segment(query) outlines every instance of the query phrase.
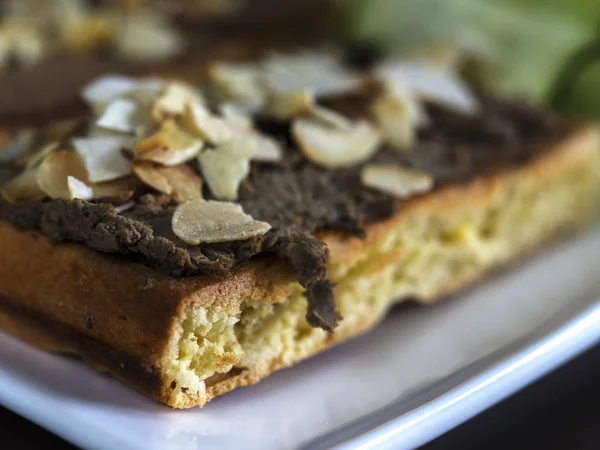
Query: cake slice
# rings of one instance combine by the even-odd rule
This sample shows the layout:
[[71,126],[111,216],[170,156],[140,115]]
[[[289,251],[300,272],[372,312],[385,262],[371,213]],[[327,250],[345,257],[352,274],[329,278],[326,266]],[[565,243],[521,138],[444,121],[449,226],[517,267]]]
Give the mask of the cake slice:
[[520,102],[477,97],[451,75],[426,65],[386,64],[367,72],[350,71],[329,56],[304,54],[240,66],[217,64],[209,68],[212,84],[201,91],[179,82],[114,78],[98,80],[84,92],[96,116],[60,128],[53,124],[38,130],[33,145],[15,141],[0,153],[3,200],[0,204],[0,325],[41,348],[72,352],[155,399],[177,408],[203,406],[216,396],[257,381],[278,370],[367,331],[381,321],[392,305],[409,299],[430,304],[472,283],[489,272],[588,224],[594,215],[598,185],[598,133],[593,127],[563,119]]

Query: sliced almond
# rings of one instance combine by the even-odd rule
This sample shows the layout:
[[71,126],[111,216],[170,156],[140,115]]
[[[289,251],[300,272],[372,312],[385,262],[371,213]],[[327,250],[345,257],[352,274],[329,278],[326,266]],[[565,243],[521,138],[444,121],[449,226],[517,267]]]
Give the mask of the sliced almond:
[[172,220],[172,227],[175,234],[182,240],[190,245],[198,245],[202,243],[214,243],[244,240],[254,237],[261,236],[272,228],[268,223],[254,220],[250,215],[244,213],[241,205],[227,202],[209,201],[201,199],[195,199],[184,203],[178,206],[174,213]]
[[216,89],[219,96],[224,100],[230,100],[252,108],[259,108],[265,103],[266,97],[266,92],[262,84],[262,76],[260,68],[252,65],[246,64],[214,63],[209,67],[208,72],[209,77]]
[[138,104],[132,100],[124,98],[116,98],[109,103],[102,114],[96,122],[97,126],[104,129],[118,132],[129,133],[134,133],[141,121],[140,112],[140,108]]
[[331,128],[344,129],[349,130],[352,126],[352,121],[335,111],[318,105],[313,108],[312,113],[312,119],[327,127]]
[[28,155],[19,162],[28,169],[33,168],[40,164],[49,154],[58,149],[58,142],[52,142],[43,146],[38,150]]
[[314,93],[310,90],[304,89],[302,90],[292,91],[273,95],[270,101],[265,108],[264,113],[280,120],[286,121],[298,116],[309,113],[313,109],[315,102]]
[[328,127],[318,120],[301,118],[294,121],[292,127],[293,137],[304,154],[309,160],[316,164],[331,168],[347,167],[360,163],[370,158],[377,150],[381,142],[381,134],[366,121],[351,122],[351,126],[346,129]]
[[32,201],[43,199],[46,195],[39,186],[37,180],[38,169],[36,168],[26,170],[0,187],[0,193],[5,200],[12,204],[20,204]]
[[235,136],[235,131],[225,120],[211,114],[206,108],[201,105],[195,104],[189,104],[185,107],[185,111],[182,119],[182,123],[185,128],[191,131],[213,145],[217,145],[227,141],[232,140]]
[[397,165],[379,164],[372,164],[363,168],[361,172],[361,181],[365,186],[370,187],[399,198],[405,198],[409,196],[426,192],[432,189],[434,182],[433,178],[428,174]]
[[198,160],[201,167],[204,178],[215,197],[220,200],[233,200],[237,198],[238,190],[241,183],[249,174],[250,164],[250,160],[253,154],[254,150],[253,144],[246,139],[236,139],[219,145],[213,150],[207,150],[198,156]]
[[37,181],[40,188],[44,192],[50,197],[54,199],[59,198],[68,199],[72,198],[68,182],[69,176],[74,177],[87,183],[87,172],[81,159],[78,154],[72,151],[62,150],[58,150],[47,156],[37,169]]
[[282,156],[282,148],[280,143],[276,140],[268,136],[263,135],[257,132],[250,134],[246,136],[252,146],[252,154],[251,159],[256,161],[267,162],[276,162],[281,160]]
[[390,102],[395,102],[402,106],[407,112],[411,120],[419,127],[425,126],[430,122],[424,106],[416,93],[412,91],[410,87],[406,83],[399,79],[380,79],[381,94],[379,98],[384,98]]
[[81,138],[76,138],[72,140],[74,149],[81,158],[86,169],[90,181],[95,183],[117,179],[125,176],[131,173],[129,161],[123,155],[121,151],[124,148],[131,148],[135,142],[132,137],[120,135],[99,134],[91,137]]
[[135,206],[135,202],[133,201],[129,201],[127,202],[122,204],[115,207],[115,211],[119,214],[123,214],[122,213],[131,209]]
[[202,180],[191,166],[184,165],[172,167],[164,167],[145,162],[138,162],[134,164],[132,169],[134,173],[142,182],[158,191],[168,195],[173,195],[178,204],[193,199],[202,198]]
[[169,82],[152,107],[151,115],[155,121],[161,122],[166,119],[184,114],[185,107],[192,104],[202,105],[205,101],[199,91],[191,86],[180,82]]
[[102,111],[110,101],[125,94],[133,89],[136,85],[136,81],[132,78],[115,75],[107,75],[93,81],[84,88],[82,94],[84,99],[94,110],[98,114]]
[[90,186],[93,190],[93,199],[102,201],[116,206],[124,204],[131,199],[134,194],[139,182],[136,177],[130,176],[121,179],[92,184]]
[[224,120],[231,124],[244,129],[249,129],[253,128],[253,124],[252,119],[247,113],[244,108],[239,105],[229,102],[224,102],[219,105],[219,111]]
[[274,54],[264,62],[264,77],[266,86],[273,92],[288,92],[309,89],[318,97],[325,95],[333,95],[356,89],[361,79],[342,67],[339,61],[332,55],[325,53],[303,53],[295,55],[284,55]]
[[164,80],[156,77],[144,77],[146,78],[137,79],[133,88],[122,96],[125,98],[131,99],[143,106],[145,108],[151,109],[156,100],[164,90],[166,84]]
[[127,61],[149,62],[162,60],[176,56],[184,51],[185,47],[184,39],[178,31],[170,25],[164,17],[150,11],[127,15],[127,20],[120,21],[121,25],[116,37],[115,46],[117,53]]
[[67,176],[67,185],[70,195],[70,199],[75,199],[90,200],[94,198],[94,190],[84,182],[72,176]]
[[395,100],[388,97],[381,97],[375,101],[371,107],[371,111],[376,123],[386,140],[393,149],[402,150],[406,150],[412,147],[414,143],[416,134],[416,123],[405,105]]
[[382,65],[376,69],[376,73],[383,78],[405,84],[417,95],[426,100],[437,103],[464,114],[475,114],[478,110],[478,104],[476,98],[469,90],[453,73],[437,66],[420,62],[391,62]]
[[136,160],[153,161],[168,166],[173,166],[181,164],[190,160],[197,156],[204,144],[202,140],[192,136],[179,127],[173,120],[169,119],[161,124],[159,131],[149,137],[138,142],[135,146],[135,156]]

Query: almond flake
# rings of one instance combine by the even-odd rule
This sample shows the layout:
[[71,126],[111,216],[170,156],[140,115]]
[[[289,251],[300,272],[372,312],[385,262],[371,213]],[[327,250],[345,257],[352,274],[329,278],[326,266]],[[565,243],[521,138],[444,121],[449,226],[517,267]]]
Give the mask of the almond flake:
[[160,15],[150,12],[142,12],[128,16],[121,24],[121,28],[117,34],[115,45],[117,51],[124,60],[146,62],[163,60],[181,54],[185,47],[184,41],[179,32],[175,29]]
[[229,102],[219,104],[219,111],[224,120],[233,125],[240,128],[247,129],[253,129],[253,124],[252,119],[246,112],[243,107],[233,103]]
[[37,180],[38,168],[32,168],[24,171],[0,187],[0,193],[5,200],[12,204],[20,204],[32,201],[43,199],[46,195],[39,186]]
[[36,167],[51,153],[56,150],[57,150],[59,145],[58,142],[51,142],[41,147],[39,150],[30,154],[25,158],[20,161],[27,169]]
[[426,100],[436,103],[464,114],[475,114],[479,108],[474,96],[462,82],[453,74],[449,71],[431,64],[415,62],[393,62],[384,64],[376,69],[376,73],[385,79],[392,80],[403,83],[418,96]]
[[115,211],[119,214],[120,214],[128,210],[133,208],[135,206],[135,202],[133,201],[129,201],[127,202],[122,204],[115,207]]
[[208,70],[208,74],[218,93],[224,100],[231,100],[252,108],[260,108],[264,103],[266,99],[266,94],[262,85],[261,72],[258,67],[248,64],[216,63],[210,66]]
[[132,176],[124,178],[100,183],[90,184],[90,186],[93,190],[93,199],[102,201],[116,206],[124,204],[132,198],[139,183],[138,179]]
[[343,68],[339,61],[334,56],[324,53],[304,53],[295,55],[273,55],[264,62],[264,75],[265,83],[272,92],[282,93],[309,89],[318,97],[326,95],[334,95],[356,89],[361,80],[351,72]]
[[131,173],[129,161],[123,155],[121,151],[124,148],[132,148],[134,141],[132,137],[120,135],[112,135],[106,134],[83,138],[76,138],[72,140],[74,149],[81,158],[86,169],[90,181],[95,183],[117,179],[125,176]]
[[147,78],[138,79],[133,88],[124,95],[125,98],[131,99],[138,103],[145,108],[151,109],[158,96],[162,93],[165,87],[165,81],[159,78],[151,77],[145,77]]
[[190,166],[184,165],[172,167],[164,167],[145,162],[138,162],[134,164],[132,169],[135,175],[145,184],[162,193],[173,196],[178,203],[182,203],[188,200],[202,198],[202,180]]
[[419,127],[425,126],[430,122],[426,111],[420,100],[417,98],[417,94],[410,89],[405,83],[398,79],[391,80],[381,79],[383,92],[380,98],[383,97],[390,102],[395,102],[402,106],[407,112],[411,120]]
[[272,228],[268,223],[254,220],[250,215],[244,213],[241,205],[227,202],[209,201],[201,199],[196,199],[184,203],[178,206],[174,213],[172,220],[172,227],[175,234],[182,240],[190,245],[198,245],[202,243],[214,243],[244,240],[263,235]]
[[408,109],[403,104],[388,97],[381,97],[375,101],[371,108],[371,112],[375,119],[377,125],[385,138],[389,143],[393,149],[404,150],[411,148],[414,144],[416,132],[416,124]]
[[256,161],[267,162],[276,162],[281,160],[282,156],[282,149],[280,143],[276,140],[268,136],[263,135],[257,132],[255,132],[246,136],[252,147],[252,154],[251,159]]
[[186,84],[178,82],[169,82],[152,107],[152,111],[151,115],[156,121],[161,122],[166,119],[184,114],[185,107],[192,104],[204,105],[204,99],[198,90]]
[[54,199],[56,198],[71,199],[71,194],[68,183],[68,177],[71,176],[83,181],[85,184],[88,180],[86,170],[82,161],[78,154],[72,151],[62,150],[58,150],[47,156],[37,169],[37,181],[40,188],[50,197]]
[[245,139],[236,139],[219,145],[213,150],[207,150],[198,156],[198,160],[201,167],[204,178],[215,197],[220,200],[233,200],[237,198],[238,190],[241,183],[249,174],[250,164],[250,160],[253,154],[254,150],[253,144]]
[[145,139],[138,142],[135,146],[135,156],[136,160],[153,161],[168,166],[173,166],[181,164],[190,160],[197,156],[204,144],[202,140],[194,137],[181,129],[174,121],[170,119],[162,123],[158,132]]
[[397,165],[379,164],[372,164],[363,168],[361,172],[361,181],[364,185],[400,198],[405,198],[409,196],[426,192],[432,189],[434,182],[433,178],[428,174]]
[[350,122],[350,127],[346,129],[332,128],[317,120],[311,119],[297,119],[293,122],[292,129],[293,137],[306,157],[316,164],[331,168],[347,167],[360,163],[370,158],[379,148],[381,141],[381,137],[378,131],[365,121]]
[[264,111],[269,116],[285,121],[290,120],[295,117],[308,113],[313,109],[315,102],[314,94],[309,89],[304,89],[302,90],[292,91],[284,93],[276,94],[271,98]]
[[82,95],[84,99],[94,110],[98,114],[102,111],[110,101],[127,93],[133,89],[136,85],[136,81],[132,78],[115,75],[107,75],[93,81],[84,88]]
[[332,128],[342,129],[348,130],[352,127],[352,123],[349,119],[333,110],[318,105],[313,108],[312,113],[312,119],[327,127]]
[[193,132],[211,144],[216,145],[232,140],[235,136],[235,133],[231,126],[224,120],[211,114],[204,106],[196,104],[188,104],[185,109],[184,115],[182,118],[182,123],[185,128]]
[[124,98],[116,98],[109,103],[102,114],[96,122],[97,126],[104,129],[118,132],[129,133],[133,133],[140,122],[140,108],[134,101]]
[[94,192],[92,188],[85,183],[72,176],[67,176],[67,184],[71,199],[75,199],[90,200],[94,198]]

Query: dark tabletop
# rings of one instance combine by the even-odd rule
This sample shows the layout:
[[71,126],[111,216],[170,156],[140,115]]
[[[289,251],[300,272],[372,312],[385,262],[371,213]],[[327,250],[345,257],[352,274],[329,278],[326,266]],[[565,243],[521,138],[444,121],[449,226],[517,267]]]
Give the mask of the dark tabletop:
[[[423,450],[470,449],[528,449],[561,450],[600,449],[600,344],[576,359],[504,401],[425,446]],[[1,433],[0,448],[7,450],[17,450],[74,449],[71,445],[13,413],[0,407],[0,429]]]

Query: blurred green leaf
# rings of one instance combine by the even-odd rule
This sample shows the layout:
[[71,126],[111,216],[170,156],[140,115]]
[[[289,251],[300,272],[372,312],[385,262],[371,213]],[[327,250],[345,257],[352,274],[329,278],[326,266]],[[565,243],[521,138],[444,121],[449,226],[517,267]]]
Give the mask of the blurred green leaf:
[[346,0],[347,9],[347,33],[349,38],[377,42],[390,51],[404,53],[432,44],[441,43],[450,43],[460,48],[473,57],[475,64],[471,65],[472,75],[486,87],[502,93],[519,93],[538,99],[545,99],[566,59],[579,47],[592,38],[600,9],[600,2],[588,0],[543,0],[538,1],[518,0]]

